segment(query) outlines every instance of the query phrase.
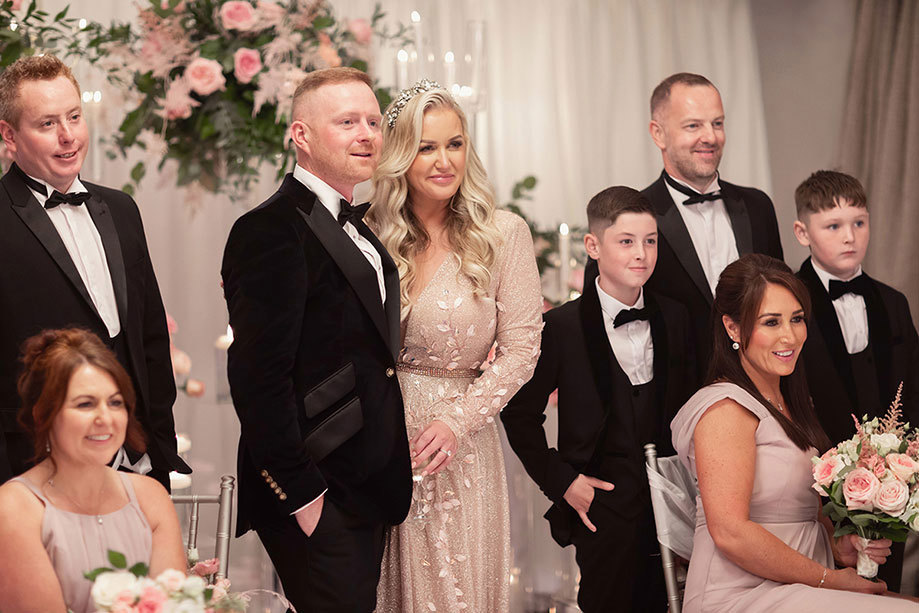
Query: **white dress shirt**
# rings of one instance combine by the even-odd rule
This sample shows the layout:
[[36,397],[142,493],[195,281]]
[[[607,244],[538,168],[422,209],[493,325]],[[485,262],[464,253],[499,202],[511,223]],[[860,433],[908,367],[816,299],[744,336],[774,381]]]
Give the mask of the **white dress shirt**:
[[[47,194],[30,189],[56,229],[88,292],[97,311],[104,323],[111,338],[115,337],[122,331],[112,282],[104,248],[99,233],[85,204],[77,206],[64,203],[50,209],[44,209],[44,204],[54,188],[38,178],[30,177],[47,187]],[[79,193],[88,191],[76,177],[67,193]]]
[[[293,173],[294,177],[313,192],[331,214],[336,221],[341,208],[340,200],[347,200],[333,188],[322,180],[297,164]],[[346,222],[343,229],[375,270],[381,297],[381,303],[385,304],[386,296],[385,283],[382,265],[382,258],[369,240],[362,236],[351,222]]]
[[633,385],[639,385],[647,383],[653,379],[653,345],[650,322],[645,320],[637,320],[615,327],[614,320],[620,311],[632,308],[639,309],[644,308],[643,288],[634,306],[626,305],[604,292],[600,286],[598,277],[595,281],[602,311],[604,324],[610,345],[619,364]]
[[[847,293],[832,301],[837,316],[848,354],[856,354],[865,350],[869,341],[869,334],[866,304],[863,296],[852,293]],[[824,288],[829,291],[829,280],[849,281],[863,273],[860,266],[854,275],[846,279],[842,279],[827,272],[820,268],[812,257],[811,261],[814,269]]]
[[[738,259],[739,255],[730,219],[722,199],[687,205],[682,204],[689,197],[667,184],[665,184],[686,226],[707,279],[714,294],[720,274],[728,264]],[[721,189],[717,177],[703,193],[712,193]],[[671,177],[675,181],[695,191],[690,185]]]

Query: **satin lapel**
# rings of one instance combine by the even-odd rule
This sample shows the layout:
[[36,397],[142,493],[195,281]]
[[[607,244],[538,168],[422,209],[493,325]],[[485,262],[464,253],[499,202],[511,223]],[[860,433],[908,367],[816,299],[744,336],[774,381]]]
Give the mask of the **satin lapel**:
[[586,283],[579,303],[580,317],[583,335],[596,388],[604,409],[604,415],[608,415],[612,405],[611,366],[611,350],[606,332],[596,287],[594,282]]
[[709,305],[713,303],[712,292],[690,236],[681,215],[671,197],[662,178],[652,185],[652,199],[656,212],[659,232],[664,236],[674,252],[678,261],[705,297]]
[[[876,283],[870,278],[869,290],[864,297],[866,305],[869,333],[869,340],[874,356],[877,374],[878,389],[885,403],[884,395],[893,394],[899,381],[890,381],[892,375],[891,364],[891,339],[892,335],[890,322],[886,307],[881,296]],[[884,410],[884,405],[874,408],[880,412]],[[864,407],[865,411],[871,407]]]
[[[650,322],[653,347],[653,373],[654,381],[659,384],[667,381],[669,352],[668,333],[665,317],[653,295],[646,291],[644,295],[646,308],[650,310]],[[666,386],[661,390],[666,392]]]
[[92,196],[85,204],[89,211],[101,239],[104,249],[114,290],[119,317],[123,330],[126,324],[128,311],[126,275],[121,243],[108,206],[102,199],[90,190]]
[[389,346],[389,330],[380,296],[376,273],[371,265],[337,222],[311,191],[288,174],[280,190],[293,200],[299,213],[344,275],[373,321],[385,343]]
[[722,191],[723,198],[722,199],[731,222],[739,257],[753,252],[753,242],[751,221],[745,203],[733,193],[733,190],[728,189]]
[[13,209],[43,246],[48,253],[92,310],[98,316],[96,308],[59,234],[44,210],[34,197],[30,189],[14,175],[8,173],[2,178],[11,199]]
[[[809,257],[802,265],[799,273],[802,280],[808,288],[811,295],[813,314],[810,322],[816,322],[839,377],[845,386],[850,399],[853,405],[857,404],[857,394],[852,373],[850,361],[836,311],[832,304],[827,291],[823,286],[814,269]],[[820,376],[816,373],[811,373],[811,377]]]
[[401,349],[400,344],[401,337],[400,330],[400,284],[398,270],[388,252],[369,227],[361,221],[356,226],[360,234],[369,240],[380,256],[382,261],[386,299],[384,308],[389,332],[388,338],[390,347],[394,360],[396,360]]

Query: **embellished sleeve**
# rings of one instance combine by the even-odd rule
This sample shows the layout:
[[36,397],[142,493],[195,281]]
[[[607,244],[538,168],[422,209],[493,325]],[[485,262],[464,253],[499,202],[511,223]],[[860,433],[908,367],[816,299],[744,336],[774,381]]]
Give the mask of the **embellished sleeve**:
[[459,439],[474,433],[487,424],[494,422],[494,417],[532,376],[539,354],[542,325],[542,293],[531,234],[527,225],[520,217],[508,215],[510,224],[501,224],[504,241],[497,258],[492,285],[495,293],[489,298],[495,301],[495,341],[497,346],[494,360],[489,367],[483,364],[483,371],[462,394],[446,400],[436,411],[439,419],[447,424]]

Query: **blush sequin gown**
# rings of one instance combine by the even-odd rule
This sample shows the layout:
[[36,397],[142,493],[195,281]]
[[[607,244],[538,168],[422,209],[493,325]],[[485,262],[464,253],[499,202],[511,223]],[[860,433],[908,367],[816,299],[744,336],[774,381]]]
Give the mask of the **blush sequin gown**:
[[[406,521],[390,531],[383,560],[376,610],[381,613],[438,612],[502,612],[508,610],[508,575],[510,560],[508,501],[504,462],[495,415],[531,376],[539,353],[542,295],[530,232],[524,220],[508,212],[496,211],[495,218],[503,239],[493,270],[488,296],[475,297],[471,282],[460,273],[458,257],[449,253],[402,323],[403,346],[398,373],[403,395],[408,435],[410,439],[436,418],[448,424],[457,436],[458,448],[448,469],[415,483],[412,508]],[[495,341],[497,346],[494,362],[478,374]],[[426,517],[414,518],[420,508]]]

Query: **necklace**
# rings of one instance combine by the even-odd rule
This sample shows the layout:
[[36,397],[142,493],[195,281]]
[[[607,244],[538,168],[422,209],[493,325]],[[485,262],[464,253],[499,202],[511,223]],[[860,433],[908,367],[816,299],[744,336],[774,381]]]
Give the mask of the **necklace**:
[[781,402],[772,401],[774,400],[770,397],[765,397],[767,401],[778,409],[780,413],[781,413],[787,417],[788,415]]
[[[98,524],[103,524],[103,519],[101,514],[89,511],[75,500],[65,491],[55,486],[53,477],[51,477],[47,480],[47,484],[57,492],[64,496],[66,499],[84,515],[95,515]],[[95,499],[98,505],[102,500],[102,495],[105,489],[107,479],[103,479],[102,485]]]

